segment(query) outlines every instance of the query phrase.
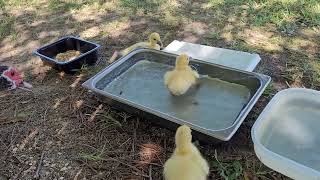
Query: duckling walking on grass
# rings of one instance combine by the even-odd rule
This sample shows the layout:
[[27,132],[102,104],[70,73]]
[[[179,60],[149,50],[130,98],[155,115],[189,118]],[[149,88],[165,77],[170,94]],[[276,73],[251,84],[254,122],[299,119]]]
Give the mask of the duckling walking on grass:
[[192,139],[191,130],[187,125],[182,125],[177,129],[175,137],[175,141],[176,147],[171,157],[165,162],[164,169],[164,174],[165,180],[206,180],[209,173],[209,167],[207,162],[202,156],[198,149],[191,143]]
[[163,46],[160,36],[158,33],[154,32],[149,37],[149,38],[148,42],[140,42],[133,45],[119,52],[118,54],[117,50],[113,55],[108,62],[111,63],[116,60],[116,59],[120,54],[120,56],[124,56],[131,52],[132,51],[138,48],[148,48],[153,49],[160,50]]
[[172,94],[177,96],[185,94],[190,87],[196,84],[197,79],[199,78],[199,74],[195,71],[190,68],[189,63],[189,58],[186,54],[182,54],[176,58],[176,62],[174,70],[167,72],[164,76],[164,82],[166,86]]

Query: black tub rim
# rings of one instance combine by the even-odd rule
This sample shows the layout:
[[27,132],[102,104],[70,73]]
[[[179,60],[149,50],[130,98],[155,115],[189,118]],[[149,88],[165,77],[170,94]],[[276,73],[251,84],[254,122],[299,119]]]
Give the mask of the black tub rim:
[[[70,36],[65,36],[51,43],[48,43],[36,49],[32,52],[32,54],[40,57],[42,61],[53,62],[54,64],[61,65],[66,65],[78,60],[79,59],[95,51],[96,51],[101,48],[101,45],[97,44],[97,43],[85,40],[81,38],[75,36],[69,35]],[[96,47],[91,50],[87,52],[82,54],[76,58],[70,61],[59,62],[53,58],[51,58],[40,53],[39,51],[45,48],[47,48],[56,44],[68,38],[77,39],[77,40],[85,42],[91,44],[95,45]]]

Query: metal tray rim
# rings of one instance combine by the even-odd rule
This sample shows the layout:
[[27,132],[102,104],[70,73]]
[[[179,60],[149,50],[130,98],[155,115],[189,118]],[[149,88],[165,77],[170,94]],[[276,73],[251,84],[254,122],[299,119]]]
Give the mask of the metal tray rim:
[[[228,67],[217,64],[211,63],[196,59],[191,58],[191,61],[199,62],[204,63],[209,65],[218,66],[221,68],[232,70],[248,74],[254,76],[261,81],[260,86],[256,92],[252,97],[245,107],[242,109],[232,125],[228,127],[221,129],[213,130],[190,123],[187,122],[182,119],[177,118],[163,113],[133,102],[122,97],[117,96],[107,92],[95,88],[98,81],[100,79],[106,74],[111,71],[116,67],[131,57],[135,54],[142,52],[153,52],[170,55],[176,57],[176,54],[155,50],[143,48],[135,50],[130,53],[126,56],[111,64],[102,70],[94,76],[82,84],[82,86],[91,90],[99,94],[106,96],[111,99],[123,103],[128,104],[133,107],[147,112],[158,116],[176,123],[181,124],[181,122],[190,125],[194,129],[203,133],[221,140],[226,141],[230,140],[242,123],[250,111],[249,110],[253,107],[255,103],[261,95],[268,84],[272,79],[268,76],[252,72],[249,72]],[[219,132],[225,135],[214,134],[210,134]],[[266,83],[263,87],[263,80]]]

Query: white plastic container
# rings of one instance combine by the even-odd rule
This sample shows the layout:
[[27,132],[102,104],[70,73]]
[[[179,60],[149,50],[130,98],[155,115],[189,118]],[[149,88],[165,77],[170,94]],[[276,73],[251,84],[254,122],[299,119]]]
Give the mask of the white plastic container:
[[259,55],[246,52],[237,51],[233,50],[213,47],[204,45],[196,44],[175,40],[174,40],[162,51],[173,53],[179,55],[182,53],[186,53],[193,58],[202,60],[207,62],[221,65],[233,68],[251,72],[256,68],[261,59]]
[[287,176],[294,179],[309,180],[320,180],[320,92],[309,89],[291,88],[277,93],[260,115],[253,127],[251,132],[254,145],[255,152],[258,157],[266,166]]

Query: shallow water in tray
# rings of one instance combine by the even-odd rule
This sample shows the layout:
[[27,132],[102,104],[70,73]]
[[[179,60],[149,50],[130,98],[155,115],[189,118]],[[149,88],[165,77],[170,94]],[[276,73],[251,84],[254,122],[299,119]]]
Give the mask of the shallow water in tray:
[[117,95],[130,101],[169,115],[189,122],[207,129],[215,130],[225,128],[231,126],[242,109],[249,99],[250,95],[249,89],[244,86],[219,80],[215,78],[201,78],[199,85],[200,86],[191,88],[187,93],[181,96],[172,96],[166,87],[165,88],[163,77],[166,72],[174,67],[144,60],[137,63],[105,87],[104,91]]
[[320,172],[320,133],[319,129],[320,125],[320,118],[319,104],[315,106],[309,101],[299,100],[299,102],[290,102],[290,104],[284,108],[279,107],[277,111],[273,113],[269,124],[264,132],[266,133],[262,137],[262,144],[272,151],[283,156],[298,162],[299,163],[312,168]]

